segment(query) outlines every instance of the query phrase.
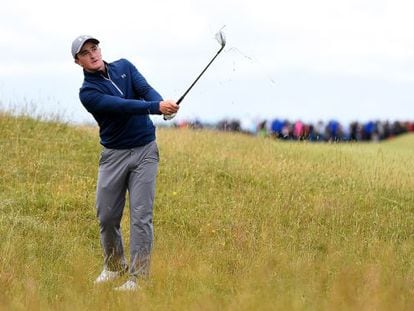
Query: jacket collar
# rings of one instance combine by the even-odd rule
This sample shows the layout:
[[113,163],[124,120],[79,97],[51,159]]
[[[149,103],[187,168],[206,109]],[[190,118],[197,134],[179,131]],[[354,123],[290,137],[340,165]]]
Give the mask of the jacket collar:
[[[84,69],[83,68],[84,75],[85,77],[94,78],[100,78],[105,76],[101,71],[93,72],[89,72]],[[109,70],[109,65],[108,63],[104,61],[104,63],[106,68],[107,74]]]

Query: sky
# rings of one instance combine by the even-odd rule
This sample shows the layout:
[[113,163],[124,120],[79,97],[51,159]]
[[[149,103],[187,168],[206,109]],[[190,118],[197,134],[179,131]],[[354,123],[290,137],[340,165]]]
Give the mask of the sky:
[[[206,122],[215,122],[222,119],[257,120],[280,118],[310,122],[334,119],[344,122],[378,120],[414,120],[414,18],[414,2],[407,0],[248,0],[200,0],[151,1],[119,0],[115,2],[97,1],[14,0],[3,3],[0,13],[0,108],[59,117],[69,122],[82,123],[94,123],[93,119],[79,101],[78,91],[83,79],[82,69],[73,62],[70,51],[72,40],[80,34],[90,34],[100,39],[103,59],[109,62],[122,58],[128,58],[165,99],[178,99],[220,48],[213,36],[222,27],[227,39],[227,45],[222,53],[183,101],[176,121],[199,119]],[[166,122],[155,115],[155,122]]]

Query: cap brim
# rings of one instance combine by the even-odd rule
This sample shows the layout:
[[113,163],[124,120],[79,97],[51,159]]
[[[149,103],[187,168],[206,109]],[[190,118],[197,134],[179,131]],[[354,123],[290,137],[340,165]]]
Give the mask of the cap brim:
[[95,44],[99,44],[101,42],[95,38],[89,38],[85,40],[79,47],[75,54],[75,58],[79,52],[80,52],[82,48],[87,42],[91,42]]

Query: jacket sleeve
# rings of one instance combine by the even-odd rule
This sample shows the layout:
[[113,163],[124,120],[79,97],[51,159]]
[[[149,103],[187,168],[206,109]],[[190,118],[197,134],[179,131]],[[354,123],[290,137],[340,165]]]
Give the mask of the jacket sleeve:
[[79,96],[82,103],[85,107],[90,113],[109,113],[132,114],[161,114],[159,107],[160,99],[154,99],[149,101],[145,100],[126,99],[116,96],[109,95],[102,92],[92,87],[86,87],[81,89]]
[[148,101],[162,101],[163,99],[161,95],[154,89],[153,89],[143,76],[132,63],[127,60],[125,60],[128,64],[130,69],[133,87],[138,96]]

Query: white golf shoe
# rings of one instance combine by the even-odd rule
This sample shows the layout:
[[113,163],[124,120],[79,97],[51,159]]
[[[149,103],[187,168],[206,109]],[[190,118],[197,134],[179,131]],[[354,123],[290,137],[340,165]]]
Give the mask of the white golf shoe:
[[105,268],[103,270],[93,283],[96,284],[101,284],[107,282],[112,281],[118,278],[122,275],[122,272],[118,271],[110,271]]
[[128,280],[122,285],[118,287],[114,288],[114,290],[119,291],[136,291],[138,288],[137,282],[132,280]]

